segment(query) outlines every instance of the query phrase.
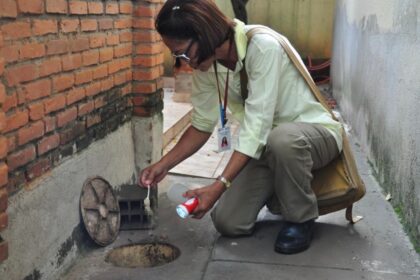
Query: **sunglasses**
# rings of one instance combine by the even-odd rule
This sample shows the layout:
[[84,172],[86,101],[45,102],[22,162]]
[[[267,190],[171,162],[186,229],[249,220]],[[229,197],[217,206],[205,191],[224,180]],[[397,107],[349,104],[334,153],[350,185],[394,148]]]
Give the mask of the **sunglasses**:
[[191,41],[184,52],[181,54],[175,54],[173,53],[172,55],[175,59],[175,67],[178,68],[181,66],[181,60],[183,60],[188,63],[192,60],[191,59],[188,55],[188,53],[194,42],[194,40],[191,40]]

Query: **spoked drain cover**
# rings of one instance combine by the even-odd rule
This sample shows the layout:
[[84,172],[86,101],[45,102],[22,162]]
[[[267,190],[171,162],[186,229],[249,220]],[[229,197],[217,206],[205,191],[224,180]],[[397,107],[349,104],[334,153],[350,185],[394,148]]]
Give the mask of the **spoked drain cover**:
[[120,247],[116,248],[109,252],[106,257],[105,261],[113,264],[116,266],[121,267],[133,268],[138,267],[153,267],[162,265],[173,261],[179,257],[180,253],[179,249],[169,244],[163,243],[148,243],[144,244],[134,244]]
[[102,246],[105,246],[113,242],[116,238],[118,234],[120,225],[120,213],[118,201],[113,192],[111,185],[104,179],[100,177],[94,177],[86,180],[82,189],[80,203],[82,218],[86,229],[90,237],[98,244]]

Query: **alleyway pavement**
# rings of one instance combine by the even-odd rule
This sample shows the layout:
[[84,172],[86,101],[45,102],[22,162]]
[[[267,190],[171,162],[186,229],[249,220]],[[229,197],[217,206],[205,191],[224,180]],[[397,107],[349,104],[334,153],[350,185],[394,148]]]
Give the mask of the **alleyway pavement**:
[[[310,248],[305,252],[294,255],[282,255],[274,252],[274,242],[282,221],[263,210],[259,216],[259,221],[252,236],[239,238],[223,238],[216,232],[208,214],[201,221],[189,218],[183,220],[178,217],[175,210],[176,204],[169,200],[166,193],[169,186],[176,182],[205,185],[213,180],[209,178],[199,177],[188,174],[171,174],[159,185],[159,207],[156,217],[157,226],[153,230],[121,231],[116,241],[108,247],[95,249],[80,258],[77,262],[61,279],[85,279],[100,280],[123,279],[176,280],[221,280],[288,279],[292,280],[305,279],[317,280],[324,279],[350,280],[359,279],[409,280],[420,279],[420,256],[414,249],[402,227],[390,203],[385,199],[385,195],[373,176],[365,154],[355,138],[349,135],[360,173],[367,187],[366,196],[354,206],[354,214],[364,217],[354,225],[350,225],[346,220],[342,211],[320,217],[317,221],[315,235]],[[105,261],[106,254],[114,248],[124,245],[148,242],[160,242],[173,245],[180,250],[180,256],[172,262],[159,266],[147,268],[127,268],[117,267]],[[207,156],[202,156],[200,160],[205,163]]]

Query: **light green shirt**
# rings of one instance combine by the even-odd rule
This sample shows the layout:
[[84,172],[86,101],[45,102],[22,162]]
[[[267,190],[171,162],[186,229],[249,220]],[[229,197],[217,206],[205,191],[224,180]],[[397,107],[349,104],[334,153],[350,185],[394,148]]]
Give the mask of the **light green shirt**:
[[[242,22],[235,20],[235,40],[238,58],[235,70],[230,72],[229,77],[228,107],[233,116],[240,123],[240,129],[236,143],[235,150],[254,158],[258,159],[263,151],[270,131],[280,123],[289,122],[297,122],[316,123],[322,125],[334,136],[340,152],[342,148],[342,127],[340,123],[332,119],[330,113],[316,100],[308,86],[283,49],[274,37],[266,34],[255,34],[252,38],[247,49],[248,40],[245,32],[253,26],[249,25],[245,26]],[[208,71],[204,72],[197,70],[193,71],[193,81],[191,101],[193,106],[192,125],[199,130],[211,133],[220,120],[219,106],[216,79],[212,66]],[[240,71],[243,66],[244,57],[248,80],[248,97],[244,105],[240,87]],[[219,64],[217,65],[221,93],[223,98],[227,69]]]

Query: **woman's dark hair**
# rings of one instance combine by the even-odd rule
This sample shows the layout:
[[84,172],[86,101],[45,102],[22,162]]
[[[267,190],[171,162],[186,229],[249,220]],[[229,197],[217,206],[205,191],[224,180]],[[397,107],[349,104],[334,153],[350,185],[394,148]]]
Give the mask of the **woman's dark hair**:
[[163,6],[156,19],[155,24],[157,31],[164,36],[175,39],[187,40],[191,39],[198,42],[198,63],[200,63],[214,54],[216,48],[220,46],[227,39],[233,35],[233,30],[234,22],[225,16],[211,0],[168,0]]

